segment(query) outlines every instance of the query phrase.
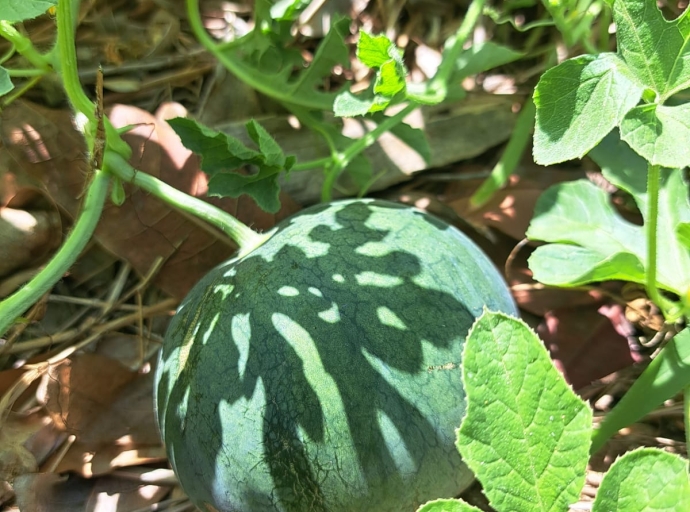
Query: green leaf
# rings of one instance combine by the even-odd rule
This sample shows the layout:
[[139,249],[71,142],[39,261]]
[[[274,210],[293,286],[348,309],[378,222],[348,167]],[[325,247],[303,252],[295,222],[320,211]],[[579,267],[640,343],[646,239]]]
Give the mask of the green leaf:
[[526,54],[492,42],[488,41],[472,45],[470,48],[463,50],[457,60],[457,69],[453,76],[453,81],[460,81],[464,78],[477,74],[520,59]]
[[401,64],[392,59],[382,64],[377,74],[374,90],[375,93],[391,98],[397,94],[405,90],[406,85],[405,78],[406,72]]
[[[274,139],[254,120],[249,121],[246,126],[249,137],[257,144],[259,151],[248,148],[240,141],[224,133],[213,130],[190,119],[176,118],[168,121],[187,148],[200,156],[202,170],[210,176],[208,191],[209,196],[230,197],[238,197],[243,194],[249,194],[263,210],[274,213],[280,209],[278,176],[283,171],[289,171],[295,163],[295,157],[286,157]],[[258,171],[253,174],[241,174],[232,171],[245,166],[254,166]]]
[[652,448],[643,448],[626,453],[613,463],[609,471],[605,474],[592,507],[592,512],[641,512],[645,511],[666,512],[684,512],[690,509],[690,484],[688,480],[687,460],[677,455]]
[[674,93],[690,87],[690,23],[686,11],[675,20],[667,21],[655,3],[646,0],[620,0],[613,3],[613,10],[619,54],[642,83],[656,92],[662,103]]
[[644,266],[636,255],[624,252],[609,254],[603,254],[597,251],[573,245],[552,243],[544,246],[538,247],[528,260],[534,279],[542,283],[553,286],[568,287],[580,286],[594,282],[614,280],[623,280],[646,285]]
[[464,460],[480,480],[493,508],[512,512],[566,510],[569,505],[577,500],[584,481],[588,455],[592,417],[591,410],[572,390],[554,367],[543,344],[523,321],[502,314],[485,311],[470,330],[463,354],[463,380],[467,396],[467,412],[458,432],[458,447]]
[[250,120],[246,125],[247,132],[250,137],[258,147],[264,158],[264,163],[270,166],[282,167],[285,163],[286,159],[282,149],[270,135],[259,123],[254,120]]
[[[528,238],[554,244],[538,247],[529,258],[529,265],[536,280],[546,284],[560,286],[577,286],[592,282],[619,279],[645,284],[647,242],[644,227],[631,224],[620,216],[610,202],[607,194],[589,181],[581,180],[575,182],[560,184],[546,190],[537,202],[533,218],[527,232]],[[657,240],[658,246],[664,248],[657,256],[657,282],[660,287],[681,295],[690,287],[690,253],[676,242],[677,225],[690,220],[690,206],[687,195],[687,186],[678,170],[661,169]],[[606,178],[617,187],[631,193],[645,218],[647,210],[646,176],[635,172],[640,161],[627,155],[624,147],[613,143],[613,138],[607,140],[605,148],[620,149],[618,156],[603,150],[595,153]]]
[[620,126],[621,137],[639,154],[654,165],[675,168],[680,168],[690,165],[690,144],[681,144],[678,140],[690,141],[690,103],[677,106],[668,106],[652,104],[638,106],[630,110],[623,119]]
[[9,72],[4,67],[0,66],[0,95],[6,94],[12,90],[14,86],[10,78]]
[[624,252],[636,255],[644,262],[645,246],[640,247],[640,240],[645,240],[642,228],[626,221],[616,213],[609,200],[608,194],[586,179],[552,186],[541,195],[535,207],[534,215],[527,232],[527,237],[533,240],[574,244],[602,254],[612,254]]
[[592,434],[592,453],[596,453],[612,435],[642,418],[668,399],[674,396],[690,384],[690,329],[685,328],[674,337],[659,353],[616,405],[604,418],[601,424]]
[[450,499],[440,499],[428,502],[417,509],[417,512],[481,512],[481,509],[468,504],[462,500]]
[[336,98],[333,105],[333,109],[335,116],[342,117],[354,117],[364,115],[368,113],[375,103],[375,99],[373,96],[361,94],[356,96],[349,91],[342,91]]
[[343,38],[349,31],[350,20],[346,18],[340,18],[332,24],[329,31],[319,46],[310,65],[300,73],[298,78],[289,88],[291,95],[305,95],[314,94],[315,90],[322,86],[322,82],[325,78],[330,77],[333,67],[339,65],[349,68],[349,52]]
[[210,196],[223,197],[238,197],[243,194],[251,196],[262,209],[270,213],[276,213],[280,208],[279,194],[280,190],[278,183],[278,172],[274,172],[266,171],[253,176],[244,176],[233,173],[223,173],[213,176],[209,181],[208,187]]
[[398,50],[392,41],[384,35],[372,36],[364,31],[360,31],[360,37],[358,42],[356,55],[359,60],[368,67],[373,68],[379,68],[385,63],[391,60],[396,60],[401,61],[401,57]]
[[168,121],[181,140],[184,146],[200,156],[202,170],[211,176],[221,172],[237,169],[247,164],[259,165],[263,160],[260,153],[247,147],[237,139],[226,134],[211,129],[190,119],[177,117]]
[[13,1],[4,1],[0,3],[0,20],[4,20],[9,22],[14,23],[35,18],[46,13],[48,9],[57,5],[57,0],[17,0]]
[[595,56],[586,55],[565,61],[559,65],[546,71],[540,79],[533,96],[536,107],[536,123],[533,154],[537,163],[547,165],[582,157],[604,138],[612,129],[620,123],[627,111],[634,107],[641,98],[643,88],[634,81],[622,60],[614,54],[606,53]]

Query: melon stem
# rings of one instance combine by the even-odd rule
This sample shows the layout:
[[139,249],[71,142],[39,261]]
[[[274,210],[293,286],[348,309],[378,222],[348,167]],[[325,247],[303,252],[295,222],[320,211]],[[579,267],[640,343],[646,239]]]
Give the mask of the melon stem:
[[121,179],[151,193],[173,207],[199,218],[218,228],[239,246],[239,255],[243,256],[260,246],[271,236],[273,232],[263,233],[258,233],[226,212],[200,199],[187,194],[146,173],[138,171],[127,162],[120,154],[107,150],[104,157],[104,165],[107,170]]

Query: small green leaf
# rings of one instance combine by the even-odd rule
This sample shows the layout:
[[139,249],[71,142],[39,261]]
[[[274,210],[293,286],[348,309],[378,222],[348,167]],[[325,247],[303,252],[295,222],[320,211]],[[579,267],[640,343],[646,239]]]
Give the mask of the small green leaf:
[[472,46],[461,53],[457,60],[457,69],[453,76],[453,81],[459,81],[466,77],[474,75],[520,59],[526,54],[515,51],[507,47],[488,41],[472,45]]
[[587,405],[575,394],[555,368],[543,344],[523,321],[502,314],[485,311],[470,330],[463,354],[463,380],[467,396],[467,412],[458,432],[458,447],[465,461],[482,483],[486,495],[495,509],[516,512],[566,510],[569,505],[577,500],[584,481],[589,449],[592,414]]
[[690,165],[690,144],[681,144],[678,140],[690,141],[690,103],[677,106],[668,106],[652,104],[638,106],[630,110],[623,119],[620,126],[621,137],[639,154],[652,164],[673,168],[680,168]]
[[433,501],[428,502],[417,509],[417,512],[481,512],[481,509],[468,504],[462,500],[452,499],[438,499]]
[[374,90],[375,93],[391,98],[400,92],[404,91],[406,84],[405,80],[406,70],[397,62],[392,59],[382,64],[377,74]]
[[690,385],[690,329],[686,328],[680,332],[664,347],[633,384],[620,401],[604,418],[601,424],[592,434],[592,453],[596,453],[610,437],[623,428],[636,422],[662,403]]
[[335,116],[342,117],[353,117],[367,114],[373,106],[375,102],[375,98],[369,95],[355,95],[346,90],[339,93],[334,102],[333,107]]
[[395,46],[393,42],[384,35],[373,36],[363,31],[360,31],[360,37],[357,46],[357,51],[356,55],[359,60],[368,67],[373,68],[378,68],[390,60],[400,60],[399,51]]
[[[289,171],[295,162],[294,157],[285,157],[282,150],[270,135],[255,121],[248,122],[246,126],[248,134],[257,145],[260,151],[250,149],[238,140],[224,133],[215,131],[192,120],[184,118],[176,118],[168,121],[180,138],[185,146],[200,156],[202,170],[210,176],[208,191],[209,196],[237,197],[243,194],[249,194],[263,210],[274,213],[280,209],[278,175],[283,171]],[[233,171],[245,166],[250,166],[259,171],[252,174],[241,174]]]
[[536,123],[533,154],[537,163],[547,165],[582,157],[604,138],[623,118],[625,114],[639,102],[644,89],[631,76],[624,62],[615,54],[605,53],[597,56],[586,55],[565,61],[559,65],[546,71],[540,79],[533,96],[536,107]]
[[118,177],[113,177],[112,181],[111,196],[111,201],[117,206],[121,206],[124,202],[126,198],[126,193],[122,182]]
[[592,512],[643,512],[647,511],[662,512],[685,512],[690,510],[690,484],[688,480],[688,461],[677,455],[652,448],[643,448],[626,453],[613,463],[609,471],[605,474],[592,507]]
[[0,66],[0,95],[4,95],[11,91],[14,87],[9,75],[8,71],[4,67]]
[[4,20],[13,23],[32,19],[46,13],[48,9],[57,5],[57,0],[16,0],[14,1],[4,1],[0,3],[0,20]]

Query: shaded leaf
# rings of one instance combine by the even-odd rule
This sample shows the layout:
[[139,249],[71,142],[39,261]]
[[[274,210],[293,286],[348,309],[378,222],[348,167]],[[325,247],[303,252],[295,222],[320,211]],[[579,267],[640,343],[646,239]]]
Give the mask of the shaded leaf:
[[453,76],[453,80],[460,81],[464,78],[473,75],[513,62],[521,58],[526,54],[511,49],[505,46],[489,41],[485,41],[473,45],[462,52],[457,60],[456,70]]
[[606,53],[596,56],[587,55],[567,60],[559,65],[546,71],[540,79],[533,96],[536,107],[536,124],[534,140],[534,156],[537,163],[546,165],[582,157],[604,138],[640,100],[643,89],[630,74],[624,62],[615,54]]
[[620,124],[621,137],[639,154],[652,164],[673,168],[681,168],[690,164],[690,144],[679,143],[679,140],[690,141],[690,104],[685,104],[678,106],[668,106],[651,104],[634,107],[630,110]]

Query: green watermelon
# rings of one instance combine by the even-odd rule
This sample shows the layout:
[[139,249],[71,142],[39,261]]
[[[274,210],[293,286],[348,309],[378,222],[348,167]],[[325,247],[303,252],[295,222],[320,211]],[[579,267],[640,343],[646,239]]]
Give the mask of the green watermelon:
[[201,510],[233,512],[411,512],[427,500],[458,495],[474,479],[455,448],[455,431],[464,415],[465,403],[460,367],[462,350],[468,330],[484,307],[516,315],[516,308],[502,277],[478,247],[455,228],[417,209],[379,200],[349,200],[311,207],[284,221],[264,244],[241,258],[231,259],[213,270],[186,296],[167,331],[156,373],[156,401],[158,422],[171,462],[185,492]]

